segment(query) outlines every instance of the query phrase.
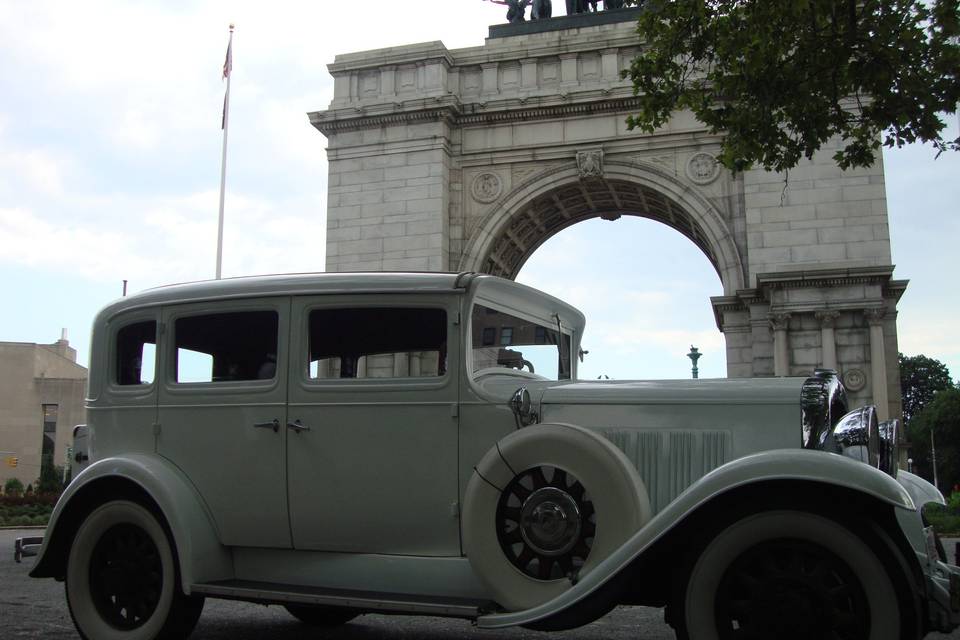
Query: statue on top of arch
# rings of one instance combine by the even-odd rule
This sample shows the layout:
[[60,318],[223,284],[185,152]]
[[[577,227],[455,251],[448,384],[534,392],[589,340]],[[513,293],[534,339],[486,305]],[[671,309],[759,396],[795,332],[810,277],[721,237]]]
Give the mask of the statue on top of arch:
[[[511,23],[520,23],[526,20],[525,14],[527,6],[531,6],[530,20],[546,19],[552,17],[552,0],[486,0],[493,3],[507,6],[507,20]],[[565,0],[566,6],[566,12],[568,16],[599,11],[598,4],[602,1],[604,10],[624,8],[629,0]],[[633,4],[642,5],[644,0],[639,0]]]

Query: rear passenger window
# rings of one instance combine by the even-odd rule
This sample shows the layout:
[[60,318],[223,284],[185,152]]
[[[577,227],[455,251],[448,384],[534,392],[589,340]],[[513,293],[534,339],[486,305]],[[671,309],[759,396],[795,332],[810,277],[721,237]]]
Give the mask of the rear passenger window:
[[156,349],[156,322],[151,320],[140,322],[125,326],[118,331],[116,348],[117,360],[116,377],[115,382],[119,385],[131,385],[150,384],[154,381]]
[[442,309],[412,308],[359,308],[355,309],[324,309],[312,311],[309,316],[309,363],[308,378],[313,379],[338,378],[381,378],[436,377],[446,373],[447,342],[446,312]]
[[278,340],[278,314],[274,311],[251,311],[213,314],[178,318],[175,322],[175,379],[178,383],[238,381],[273,379],[276,375]]

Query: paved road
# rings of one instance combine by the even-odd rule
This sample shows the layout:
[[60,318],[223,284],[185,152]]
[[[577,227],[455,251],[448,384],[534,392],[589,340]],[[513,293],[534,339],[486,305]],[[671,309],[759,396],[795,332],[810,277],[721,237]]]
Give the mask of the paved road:
[[[571,631],[547,634],[521,629],[486,631],[474,628],[466,621],[421,617],[365,615],[335,631],[323,633],[306,627],[295,620],[280,607],[208,599],[201,619],[192,638],[211,640],[291,640],[324,638],[331,640],[466,640],[547,640],[674,640],[672,629],[662,622],[662,610],[640,607],[624,607],[585,627]],[[57,640],[78,639],[65,603],[62,583],[47,579],[39,580],[28,578],[27,573],[32,564],[31,557],[16,565],[13,559],[13,544],[16,536],[39,535],[40,531],[0,530],[0,636],[6,640],[32,639]],[[927,640],[960,640],[960,629],[949,635],[931,634]]]

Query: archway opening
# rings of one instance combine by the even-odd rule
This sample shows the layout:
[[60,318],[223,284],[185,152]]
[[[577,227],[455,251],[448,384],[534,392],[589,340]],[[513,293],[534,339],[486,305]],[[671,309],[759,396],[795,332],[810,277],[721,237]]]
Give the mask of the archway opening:
[[536,243],[538,247],[527,254],[515,279],[568,301],[582,310],[588,319],[582,347],[589,351],[580,367],[580,379],[626,379],[691,378],[691,361],[686,355],[693,344],[703,355],[698,364],[700,377],[727,377],[725,339],[716,324],[709,297],[724,293],[714,262],[700,243],[692,242],[689,233],[676,233],[677,225],[666,226],[663,221],[627,215],[608,220],[597,217],[596,209],[591,220],[583,216]]
[[625,217],[637,216],[658,222],[679,232],[705,256],[719,276],[723,270],[720,258],[710,240],[709,233],[682,205],[662,191],[636,181],[606,178],[602,179],[575,180],[534,196],[515,210],[486,255],[483,271],[504,277],[515,278],[526,261],[540,245],[555,234],[575,224],[598,217],[612,222]]

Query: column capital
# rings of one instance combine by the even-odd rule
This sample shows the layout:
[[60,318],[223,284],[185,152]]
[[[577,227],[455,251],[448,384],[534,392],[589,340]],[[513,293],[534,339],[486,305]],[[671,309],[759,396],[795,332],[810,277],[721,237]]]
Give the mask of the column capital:
[[791,317],[791,313],[770,313],[768,316],[770,327],[772,331],[784,331],[788,329],[789,321]]
[[840,317],[840,312],[835,310],[821,310],[814,312],[814,317],[819,321],[822,328],[834,328],[836,321]]
[[863,310],[864,316],[870,326],[877,326],[881,325],[886,315],[886,309],[883,307],[871,307]]

